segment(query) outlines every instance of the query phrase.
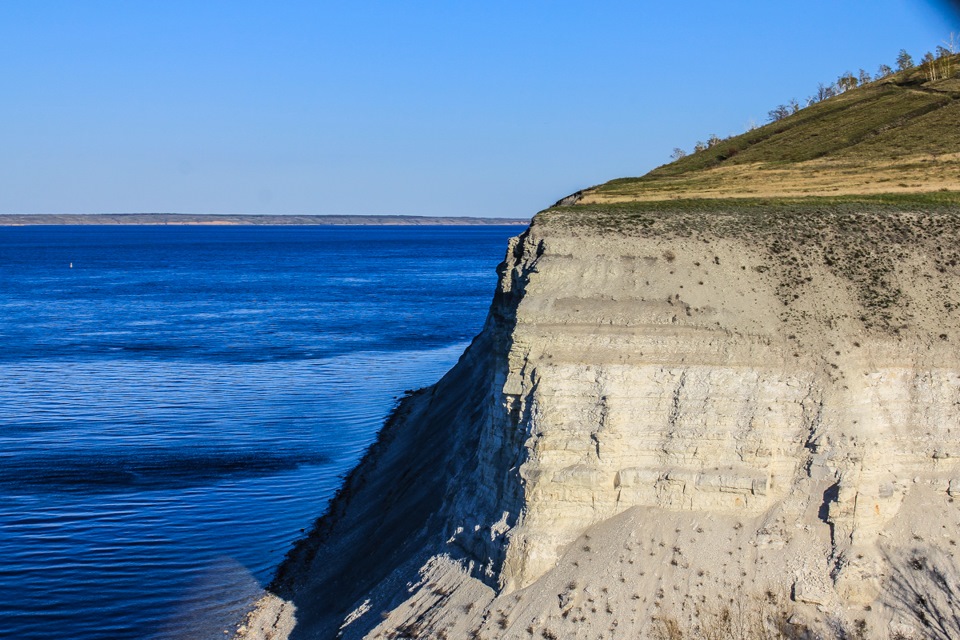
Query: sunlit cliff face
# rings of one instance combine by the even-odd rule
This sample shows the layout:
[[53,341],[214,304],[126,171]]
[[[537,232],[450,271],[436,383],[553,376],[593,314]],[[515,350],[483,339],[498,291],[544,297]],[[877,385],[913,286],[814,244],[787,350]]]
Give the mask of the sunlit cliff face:
[[[721,620],[734,604],[766,620],[789,619],[821,634],[863,623],[880,638],[921,628],[901,579],[916,552],[953,561],[953,539],[960,536],[960,514],[952,501],[960,483],[960,447],[953,444],[960,425],[960,322],[952,311],[960,306],[955,212],[772,212],[760,221],[734,212],[653,214],[642,219],[576,215],[560,210],[546,213],[509,250],[487,326],[458,364],[439,384],[407,400],[378,454],[359,468],[332,532],[343,537],[299,569],[313,597],[289,600],[303,628],[316,629],[330,579],[329,562],[345,567],[369,566],[383,577],[327,610],[325,625],[343,625],[343,637],[387,637],[403,629],[415,635],[529,637],[529,628],[564,638],[585,627],[603,633],[654,634],[654,620],[668,619],[695,636],[704,620]],[[339,570],[338,585],[369,576]]]

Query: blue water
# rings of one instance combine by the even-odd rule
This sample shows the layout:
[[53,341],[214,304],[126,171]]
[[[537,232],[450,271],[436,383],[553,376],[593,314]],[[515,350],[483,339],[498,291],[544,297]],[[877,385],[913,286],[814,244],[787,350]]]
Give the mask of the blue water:
[[0,636],[22,638],[223,638],[256,596],[290,546],[321,512],[403,391],[431,384],[449,368],[482,325],[496,282],[495,268],[515,227],[156,227],[0,227],[0,621]]

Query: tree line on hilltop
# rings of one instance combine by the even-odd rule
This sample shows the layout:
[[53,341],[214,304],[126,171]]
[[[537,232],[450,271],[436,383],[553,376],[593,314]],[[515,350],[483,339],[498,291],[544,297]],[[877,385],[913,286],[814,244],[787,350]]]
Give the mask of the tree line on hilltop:
[[[918,67],[913,58],[905,49],[900,49],[896,59],[896,69],[884,63],[880,65],[875,75],[861,68],[856,75],[847,71],[835,81],[827,84],[821,82],[813,94],[807,98],[803,106],[794,98],[768,111],[768,122],[776,122],[796,113],[802,109],[868,83],[884,79],[896,73],[907,71]],[[955,34],[951,34],[949,40],[936,47],[935,52],[926,52],[920,60],[919,68],[928,81],[935,81],[951,77],[955,71],[955,55],[960,47],[960,38]],[[712,133],[706,141],[698,141],[694,147],[694,153],[707,150],[724,140]],[[672,160],[678,160],[688,155],[686,151],[678,147],[673,149],[671,156]],[[749,130],[755,129],[757,125],[750,125]]]

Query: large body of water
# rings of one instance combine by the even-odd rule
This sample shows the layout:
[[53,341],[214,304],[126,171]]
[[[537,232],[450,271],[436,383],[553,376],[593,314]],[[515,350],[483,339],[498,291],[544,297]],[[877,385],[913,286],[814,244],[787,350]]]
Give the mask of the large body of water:
[[0,227],[0,619],[4,638],[224,638],[295,540],[312,524],[404,390],[432,384],[449,368],[482,325],[496,282],[495,270],[516,227]]

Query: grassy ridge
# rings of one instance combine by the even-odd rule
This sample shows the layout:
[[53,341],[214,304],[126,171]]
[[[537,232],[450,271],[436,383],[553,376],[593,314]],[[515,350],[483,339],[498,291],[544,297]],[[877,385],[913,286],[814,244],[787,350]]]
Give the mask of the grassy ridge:
[[[792,116],[719,143],[715,146],[650,172],[649,179],[707,169],[721,164],[778,163],[795,163],[851,151],[862,142],[871,142],[869,156],[887,155],[902,156],[918,151],[943,153],[960,150],[960,130],[943,131],[947,136],[929,140],[930,144],[921,149],[899,143],[911,136],[904,130],[912,130],[916,120],[936,110],[956,103],[948,94],[915,91],[891,83],[854,90],[804,109]],[[956,121],[955,108],[951,120]]]
[[636,201],[661,201],[675,199],[765,199],[838,196],[946,191],[960,191],[960,55],[953,57],[957,71],[950,77],[930,82],[921,68],[914,68],[862,86],[817,103],[783,119],[719,142],[708,148],[658,168],[641,177],[617,179],[586,190],[574,199],[579,206]]

